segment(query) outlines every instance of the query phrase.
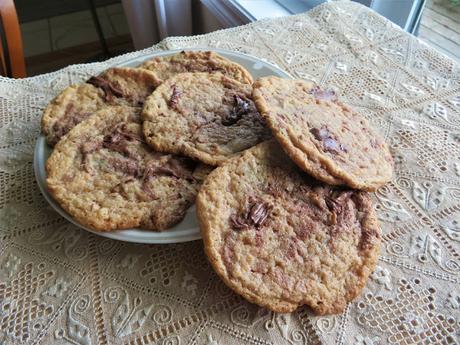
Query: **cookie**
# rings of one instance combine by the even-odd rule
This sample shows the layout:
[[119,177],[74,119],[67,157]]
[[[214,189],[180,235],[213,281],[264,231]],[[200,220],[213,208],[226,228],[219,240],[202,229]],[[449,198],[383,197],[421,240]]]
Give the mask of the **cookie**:
[[217,165],[264,140],[271,136],[255,106],[251,98],[252,87],[229,78],[221,74],[197,73],[183,73],[169,79],[159,86],[146,101],[143,110],[143,128],[147,143],[159,151],[186,155],[210,165]]
[[44,111],[42,119],[42,131],[46,137],[49,144],[53,146],[72,128],[96,111],[110,105],[142,106],[146,97],[150,95],[160,82],[151,72],[144,70],[132,68],[111,68],[104,72],[98,76],[92,77],[85,83],[70,86],[65,89],[56,97],[49,104]]
[[211,172],[200,189],[197,199],[197,212],[206,254],[214,269],[227,285],[236,292],[252,302],[277,312],[292,312],[302,305],[309,305],[316,314],[333,314],[343,311],[347,303],[359,295],[375,266],[379,253],[381,239],[380,230],[368,192],[338,188],[322,184],[300,170],[289,158],[275,141],[267,141],[256,146]]
[[253,98],[257,107],[266,120],[273,134],[288,155],[295,161],[298,166],[316,178],[329,184],[338,185],[344,184],[354,188],[366,190],[375,190],[391,180],[393,169],[393,161],[387,145],[379,134],[371,128],[367,120],[347,106],[339,101],[335,93],[331,91],[324,91],[306,81],[281,79],[276,77],[267,77],[257,80],[254,84]]
[[157,78],[163,81],[179,73],[192,72],[204,72],[211,73],[218,72],[223,74],[242,83],[252,84],[253,80],[251,75],[245,68],[238,64],[229,60],[214,52],[208,51],[183,51],[175,55],[162,57],[156,57],[145,62],[138,67],[150,70],[154,73]]
[[165,230],[180,221],[184,216],[186,211],[193,202],[202,181],[208,172],[208,168],[188,158],[155,152],[143,142],[139,109],[131,107],[115,106],[103,108],[73,128],[55,147],[46,164],[47,174],[47,188],[52,195],[67,212],[82,225],[98,231],[106,231],[138,227],[151,230]]

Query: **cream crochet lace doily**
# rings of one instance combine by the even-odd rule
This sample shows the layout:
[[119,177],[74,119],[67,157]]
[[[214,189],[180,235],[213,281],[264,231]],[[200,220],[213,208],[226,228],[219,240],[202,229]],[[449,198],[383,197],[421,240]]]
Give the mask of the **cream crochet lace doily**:
[[[107,62],[72,66],[56,72],[22,80],[0,79],[0,344],[202,344],[213,345],[236,344],[460,344],[460,67],[449,59],[366,8],[351,2],[333,2],[318,7],[306,14],[259,22],[202,36],[170,38],[151,48],[118,57]],[[111,64],[157,50],[183,47],[216,47],[248,53],[275,63],[295,77],[307,79],[335,90],[378,128],[389,143],[396,162],[396,173],[392,182],[375,193],[375,202],[383,230],[383,242],[381,258],[361,297],[347,307],[342,315],[315,318],[305,307],[292,314],[275,314],[246,302],[224,286],[213,272],[204,255],[201,241],[170,245],[137,245],[104,239],[80,230],[65,221],[49,207],[37,188],[32,165],[33,150],[43,107],[63,88],[101,71]]]

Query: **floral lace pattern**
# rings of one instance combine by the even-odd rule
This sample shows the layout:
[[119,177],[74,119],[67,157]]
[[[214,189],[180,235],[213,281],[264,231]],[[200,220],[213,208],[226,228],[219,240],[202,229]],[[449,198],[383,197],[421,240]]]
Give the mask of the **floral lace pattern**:
[[[204,344],[208,345],[243,344],[460,344],[460,66],[365,7],[351,2],[331,2],[304,14],[259,22],[202,36],[170,38],[151,48],[117,57],[106,62],[71,66],[57,72],[21,80],[0,78],[0,344]],[[304,307],[291,314],[276,314],[246,302],[227,288],[213,272],[204,255],[201,241],[170,245],[137,245],[99,238],[70,225],[48,207],[36,185],[32,166],[33,150],[43,108],[58,92],[71,83],[79,82],[115,63],[153,51],[184,47],[215,47],[248,53],[278,65],[295,77],[307,79],[334,90],[366,117],[386,138],[396,162],[396,171],[393,181],[373,194],[382,225],[383,241],[381,257],[361,297],[349,305],[340,316],[316,317]]]

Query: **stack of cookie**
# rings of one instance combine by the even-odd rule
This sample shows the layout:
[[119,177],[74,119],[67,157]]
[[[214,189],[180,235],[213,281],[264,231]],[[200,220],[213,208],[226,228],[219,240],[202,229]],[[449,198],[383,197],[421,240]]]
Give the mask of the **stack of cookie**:
[[391,179],[393,162],[387,146],[365,119],[338,100],[335,92],[322,90],[309,82],[268,77],[257,80],[253,86],[253,100],[275,138],[250,149],[211,172],[200,189],[197,200],[197,209],[206,253],[215,270],[228,286],[250,301],[278,312],[292,312],[301,305],[307,305],[317,314],[329,314],[342,312],[347,303],[359,294],[375,266],[379,254],[380,240],[380,229],[367,191],[373,191]]
[[250,74],[241,66],[211,52],[183,52],[173,56],[153,59],[136,68],[112,68],[80,85],[68,87],[45,110],[42,125],[43,131],[54,150],[47,163],[47,184],[51,193],[67,212],[83,225],[101,231],[137,227],[153,230],[167,229],[182,219],[188,207],[197,199],[197,213],[206,253],[213,267],[227,285],[250,301],[278,312],[289,312],[304,304],[308,305],[318,314],[338,313],[361,291],[374,267],[379,253],[380,231],[367,190],[373,191],[391,179],[393,166],[388,147],[364,118],[338,100],[334,92],[322,90],[309,82],[268,77],[253,82]]
[[42,120],[42,131],[54,150],[47,162],[47,189],[67,212],[82,225],[98,231],[107,231],[130,228],[160,231],[171,227],[183,219],[186,211],[194,202],[201,183],[214,165],[270,137],[251,99],[253,78],[243,67],[212,52],[197,52],[189,51],[166,57],[158,57],[148,61],[137,68],[111,68],[81,84],[71,86],[62,91],[45,109]]

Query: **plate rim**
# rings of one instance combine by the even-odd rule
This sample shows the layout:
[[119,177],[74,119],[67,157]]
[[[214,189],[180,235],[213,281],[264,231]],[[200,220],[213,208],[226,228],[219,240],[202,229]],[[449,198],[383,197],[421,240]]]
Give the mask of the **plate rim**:
[[[47,144],[45,136],[40,132],[35,144],[33,162],[34,176],[42,195],[50,206],[62,217],[77,227],[81,229],[102,237],[125,242],[149,244],[167,244],[188,242],[198,240],[202,238],[199,226],[191,229],[183,230],[185,233],[168,237],[155,237],[156,234],[166,234],[168,230],[159,232],[151,231],[148,233],[153,235],[154,237],[140,238],[133,236],[126,235],[125,231],[134,231],[145,232],[150,230],[134,229],[129,229],[101,232],[93,230],[84,226],[78,222],[60,206],[47,189],[46,184],[46,179],[47,175],[46,168],[46,160],[40,158],[44,155],[39,152],[45,149]],[[217,48],[195,47],[186,47],[188,48],[166,50],[153,52],[131,58],[122,62],[115,62],[108,67],[123,67],[138,61],[142,62],[152,57],[173,55],[183,51],[211,51],[229,56],[242,57],[255,63],[261,63],[277,71],[278,76],[291,79],[292,76],[275,64],[268,62],[249,54]]]
[[269,66],[273,69],[277,70],[279,74],[283,75],[283,78],[293,79],[293,76],[275,64],[264,60],[253,55],[246,53],[219,48],[193,47],[185,47],[183,48],[179,48],[168,50],[155,51],[147,54],[136,57],[131,58],[122,62],[116,62],[109,64],[109,68],[112,67],[122,67],[140,59],[144,59],[144,61],[150,58],[158,56],[164,56],[173,55],[179,53],[183,51],[210,51],[222,54],[244,57],[256,63],[262,63]]
[[[121,241],[135,243],[146,243],[150,244],[159,243],[178,243],[191,241],[201,239],[201,232],[192,231],[194,228],[188,231],[184,230],[185,233],[178,236],[163,238],[159,237],[152,239],[143,239],[126,237],[122,233],[127,230],[143,232],[149,230],[135,229],[136,228],[103,232],[104,231],[99,232],[86,227],[78,222],[65,211],[50,194],[46,187],[46,179],[41,177],[41,172],[46,172],[46,161],[40,159],[41,156],[40,151],[47,145],[45,136],[40,134],[36,141],[34,152],[34,158],[33,162],[34,170],[34,175],[40,191],[47,202],[59,215],[79,228],[100,236]],[[151,230],[150,234],[166,234],[168,231],[155,232]]]

